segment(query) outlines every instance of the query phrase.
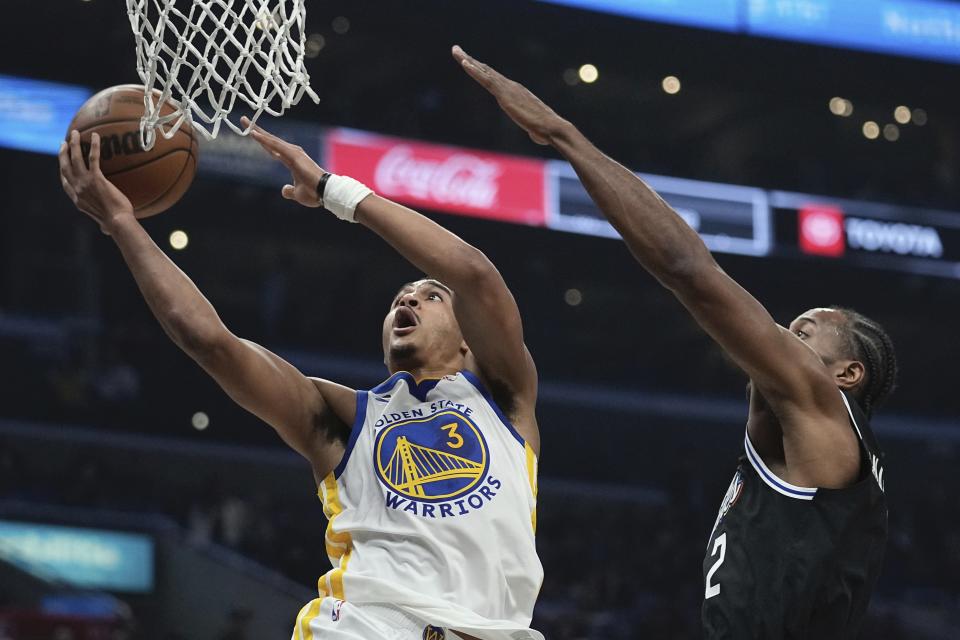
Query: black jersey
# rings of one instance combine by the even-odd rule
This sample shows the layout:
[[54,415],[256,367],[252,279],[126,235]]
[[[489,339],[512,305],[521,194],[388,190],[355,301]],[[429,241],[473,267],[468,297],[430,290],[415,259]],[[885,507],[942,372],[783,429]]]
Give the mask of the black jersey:
[[745,453],[723,501],[707,547],[703,565],[705,594],[702,610],[702,621],[706,640],[834,640],[851,640],[856,638],[881,567],[887,535],[887,511],[881,455],[867,419],[855,402],[843,396],[862,451],[861,476],[854,486],[836,490],[793,486],[778,478],[766,467],[747,436],[745,440]]

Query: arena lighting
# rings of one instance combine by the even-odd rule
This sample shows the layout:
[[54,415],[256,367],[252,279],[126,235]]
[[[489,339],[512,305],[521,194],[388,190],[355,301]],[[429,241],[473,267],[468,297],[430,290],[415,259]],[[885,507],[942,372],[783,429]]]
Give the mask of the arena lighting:
[[911,120],[912,115],[911,111],[908,107],[904,106],[898,106],[894,111],[894,117],[896,121],[900,124],[908,124]]
[[316,58],[324,47],[326,43],[324,36],[318,33],[313,33],[307,39],[305,49],[305,56],[311,58]]
[[564,71],[563,75],[563,79],[566,84],[570,86],[574,86],[580,83],[580,78],[577,69],[569,68]]
[[862,130],[863,134],[867,139],[874,140],[878,138],[880,134],[880,127],[876,122],[872,121],[866,121],[863,125]]
[[675,76],[670,75],[664,78],[661,83],[663,91],[670,95],[674,95],[680,92],[681,88],[681,81]]
[[895,142],[899,139],[900,135],[899,127],[894,124],[886,124],[883,129],[883,134],[885,139],[891,142]]
[[200,411],[193,414],[191,419],[191,423],[194,428],[199,431],[203,431],[208,427],[210,422],[209,417],[205,412]]
[[334,18],[332,22],[332,30],[339,35],[345,35],[349,31],[350,27],[350,23],[349,19],[343,16],[339,16]]
[[187,233],[181,230],[175,230],[170,234],[169,239],[170,246],[175,250],[183,250],[188,246],[189,240]]
[[912,119],[914,123],[918,126],[922,126],[926,125],[928,121],[928,117],[927,113],[924,109],[920,108],[915,108],[912,113]]
[[830,100],[829,105],[830,111],[835,115],[843,117],[848,117],[853,114],[853,105],[851,101],[840,97],[835,97]]
[[590,63],[582,65],[579,69],[579,78],[586,83],[593,83],[598,79],[599,75],[597,67]]
[[566,303],[570,306],[576,306],[580,305],[583,299],[582,294],[580,290],[575,288],[571,288],[566,291],[564,295],[564,299]]

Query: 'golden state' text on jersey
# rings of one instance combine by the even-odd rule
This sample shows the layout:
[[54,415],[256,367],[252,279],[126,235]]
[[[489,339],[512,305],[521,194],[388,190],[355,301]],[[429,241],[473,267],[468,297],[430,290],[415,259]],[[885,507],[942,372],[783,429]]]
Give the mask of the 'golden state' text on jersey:
[[333,569],[319,580],[320,595],[355,603],[388,603],[438,626],[459,630],[485,640],[516,638],[543,639],[542,635],[528,628],[544,573],[535,549],[536,456],[504,416],[475,374],[464,371],[436,380],[415,381],[411,374],[401,371],[370,391],[357,391],[357,415],[341,464],[323,480],[319,492],[329,522],[324,541]]

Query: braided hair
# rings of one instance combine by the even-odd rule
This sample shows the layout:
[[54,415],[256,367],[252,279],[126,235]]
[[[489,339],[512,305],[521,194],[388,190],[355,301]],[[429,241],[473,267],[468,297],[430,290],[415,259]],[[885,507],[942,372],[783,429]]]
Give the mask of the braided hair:
[[896,357],[892,340],[882,327],[876,322],[851,309],[839,307],[830,307],[842,314],[846,321],[840,328],[840,334],[845,339],[848,355],[864,364],[865,370],[865,380],[857,391],[857,399],[867,417],[871,417],[874,408],[884,402],[895,388],[898,369]]

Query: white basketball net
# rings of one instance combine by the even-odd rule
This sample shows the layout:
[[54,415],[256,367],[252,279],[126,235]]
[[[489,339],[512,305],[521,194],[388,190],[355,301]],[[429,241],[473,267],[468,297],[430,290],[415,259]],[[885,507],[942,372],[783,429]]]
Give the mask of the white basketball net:
[[[227,117],[240,100],[251,110],[250,119],[254,124],[263,112],[279,117],[306,93],[317,103],[320,98],[311,90],[304,64],[305,40],[305,0],[127,0],[127,11],[136,40],[138,72],[145,88],[145,115],[141,122],[141,141],[145,149],[152,149],[158,129],[165,138],[171,138],[186,120],[208,138],[216,137],[223,121],[240,136],[249,133],[249,128],[241,129]],[[179,107],[172,113],[161,115],[161,106],[170,98]]]

